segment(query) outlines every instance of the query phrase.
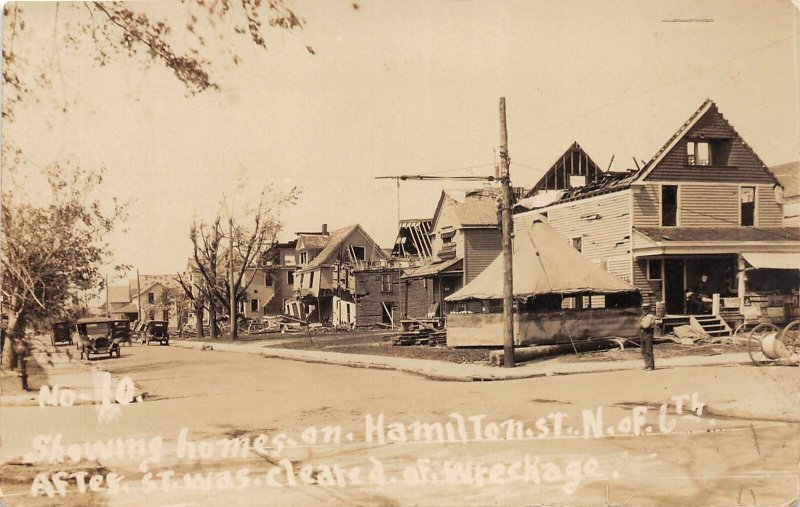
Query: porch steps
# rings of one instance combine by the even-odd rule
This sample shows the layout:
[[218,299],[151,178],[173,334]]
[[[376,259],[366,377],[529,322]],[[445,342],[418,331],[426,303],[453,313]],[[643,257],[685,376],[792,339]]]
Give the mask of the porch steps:
[[663,334],[668,334],[673,331],[674,328],[681,326],[690,324],[690,317],[687,315],[668,315],[662,318],[662,322]]
[[729,336],[732,332],[730,328],[722,318],[712,315],[693,315],[689,317],[694,320],[704,331],[708,335],[713,337],[718,336]]

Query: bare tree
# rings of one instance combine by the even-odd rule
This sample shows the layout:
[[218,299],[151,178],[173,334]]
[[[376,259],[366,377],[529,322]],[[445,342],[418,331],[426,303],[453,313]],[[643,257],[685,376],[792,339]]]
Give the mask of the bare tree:
[[[230,333],[233,340],[238,339],[238,328],[237,305],[245,297],[247,289],[262,266],[262,256],[274,242],[283,225],[281,214],[284,208],[295,203],[301,192],[295,187],[282,194],[277,194],[269,185],[259,195],[256,205],[245,209],[241,218],[234,218],[232,211],[227,214],[227,233],[222,226],[222,217],[219,213],[210,223],[195,220],[190,229],[190,239],[193,244],[193,258],[211,300],[226,308],[230,322]],[[227,249],[223,249],[223,242],[227,238]],[[210,313],[214,311],[214,304],[210,304]]]

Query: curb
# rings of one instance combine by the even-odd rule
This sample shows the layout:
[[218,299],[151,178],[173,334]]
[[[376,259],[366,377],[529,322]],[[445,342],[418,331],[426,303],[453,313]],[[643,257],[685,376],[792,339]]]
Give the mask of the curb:
[[[587,363],[586,367],[567,371],[550,370],[526,371],[526,366],[530,368],[534,363],[526,363],[521,365],[512,372],[502,373],[502,369],[496,367],[499,371],[449,373],[437,371],[437,367],[458,368],[463,366],[457,364],[426,359],[414,360],[432,363],[428,368],[424,367],[399,364],[389,364],[383,361],[373,361],[374,356],[365,355],[359,361],[349,357],[343,357],[342,353],[313,351],[298,351],[294,349],[281,349],[264,346],[257,350],[242,348],[236,351],[236,345],[222,349],[210,349],[223,352],[242,353],[261,356],[266,358],[290,360],[314,364],[322,364],[358,368],[400,371],[439,381],[473,382],[506,381],[544,377],[639,370],[621,364],[616,367],[596,369]],[[730,358],[730,360],[707,364],[685,365],[668,365],[659,367],[658,370],[662,370],[685,367],[712,366],[734,366],[751,363],[747,360]],[[188,349],[201,350],[203,346],[209,345],[213,347],[216,344],[209,342],[198,342],[176,341],[175,346]],[[470,369],[485,368],[480,365],[469,365]],[[320,355],[311,355],[306,352],[314,352]]]

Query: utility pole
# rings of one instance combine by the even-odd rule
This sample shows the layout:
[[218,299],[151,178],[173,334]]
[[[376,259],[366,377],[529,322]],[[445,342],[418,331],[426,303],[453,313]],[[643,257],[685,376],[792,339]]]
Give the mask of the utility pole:
[[142,318],[141,311],[141,295],[140,278],[139,271],[137,268],[136,272],[137,282],[137,319],[140,323],[142,321],[141,316]]
[[106,276],[106,281],[105,285],[106,291],[106,317],[110,319],[110,311],[109,290],[109,278],[107,274]]
[[232,217],[229,216],[229,245],[230,249],[229,254],[229,264],[230,308],[230,321],[231,339],[234,341],[238,339],[236,298],[234,284],[234,262],[233,257],[234,245]]
[[504,283],[503,287],[504,345],[504,368],[515,368],[514,342],[513,303],[513,289],[512,220],[511,211],[512,193],[509,168],[510,160],[508,152],[505,98],[499,98],[500,144],[501,169],[500,176],[502,188],[501,213],[501,221]]

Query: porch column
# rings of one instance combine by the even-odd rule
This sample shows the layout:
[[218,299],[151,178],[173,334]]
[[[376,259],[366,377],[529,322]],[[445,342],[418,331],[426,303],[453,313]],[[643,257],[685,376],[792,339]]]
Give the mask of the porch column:
[[745,265],[745,261],[741,254],[737,254],[737,297],[739,300],[739,306],[740,312],[743,312],[744,304],[744,300],[746,288]]

